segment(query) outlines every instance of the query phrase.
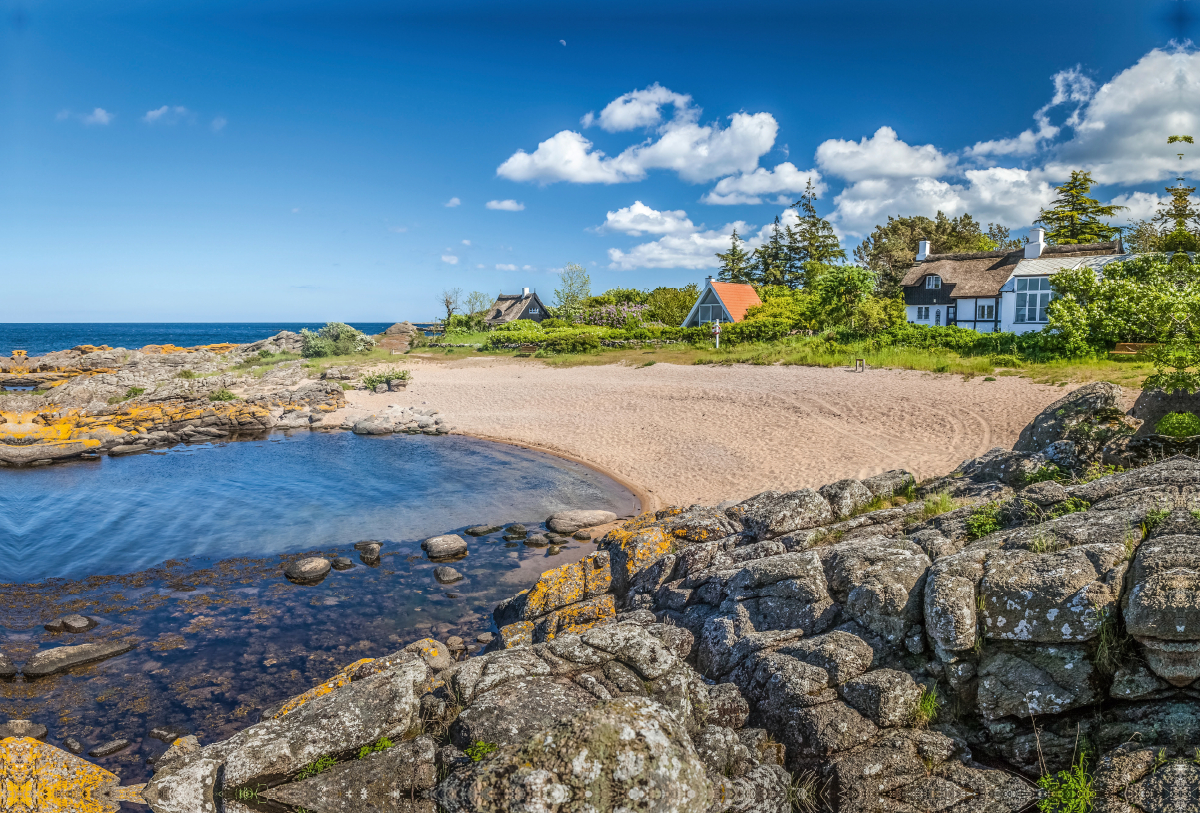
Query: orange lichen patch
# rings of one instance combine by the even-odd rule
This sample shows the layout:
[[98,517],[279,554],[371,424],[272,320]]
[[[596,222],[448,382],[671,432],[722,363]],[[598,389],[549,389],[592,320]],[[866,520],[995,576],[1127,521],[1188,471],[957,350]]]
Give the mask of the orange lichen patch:
[[365,658],[348,665],[338,672],[334,677],[303,693],[288,700],[271,718],[278,719],[283,717],[311,701],[331,693],[351,682],[353,673],[362,666],[375,660],[370,658]]
[[88,344],[85,344],[72,348],[85,354],[94,352],[107,351],[114,349],[107,345],[96,346]]
[[499,637],[501,644],[504,648],[513,648],[532,644],[535,625],[533,621],[519,621],[500,628]]
[[615,598],[612,594],[605,594],[600,596],[562,608],[536,621],[533,637],[534,643],[541,643],[551,640],[560,635],[579,633],[590,628],[600,621],[615,617],[616,613]]
[[599,551],[589,555],[579,562],[567,564],[543,573],[536,584],[525,594],[524,605],[521,617],[526,620],[544,615],[559,608],[568,606],[606,591],[611,583],[611,574],[609,568],[609,555],[607,551]]
[[610,532],[605,538],[607,548],[611,556],[611,570],[620,584],[628,584],[634,575],[670,551],[674,541],[659,528],[654,527],[635,532],[619,529]]
[[140,350],[142,353],[154,355],[162,355],[194,352],[193,350],[176,346],[172,344],[166,344],[158,345],[152,344],[144,346]]
[[432,658],[438,658],[441,646],[435,639],[426,637],[410,644],[406,651],[413,651],[427,662]]
[[10,737],[0,741],[0,810],[16,813],[117,813],[123,801],[145,804],[140,795],[143,785],[120,787],[117,775],[87,761],[35,739]]
[[218,355],[226,353],[240,345],[233,343],[217,343],[197,347],[196,350],[204,350]]

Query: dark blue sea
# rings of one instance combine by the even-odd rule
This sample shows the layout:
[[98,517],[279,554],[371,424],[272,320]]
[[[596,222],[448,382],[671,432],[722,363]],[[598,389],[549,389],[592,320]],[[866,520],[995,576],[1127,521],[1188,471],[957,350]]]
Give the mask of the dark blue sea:
[[[83,344],[102,345],[132,349],[151,344],[172,344],[183,347],[224,342],[243,344],[268,338],[283,330],[298,332],[304,327],[314,331],[323,325],[319,322],[207,323],[0,323],[0,356],[9,356],[14,349],[25,350],[30,357]],[[369,335],[379,334],[393,323],[352,323],[354,327]]]

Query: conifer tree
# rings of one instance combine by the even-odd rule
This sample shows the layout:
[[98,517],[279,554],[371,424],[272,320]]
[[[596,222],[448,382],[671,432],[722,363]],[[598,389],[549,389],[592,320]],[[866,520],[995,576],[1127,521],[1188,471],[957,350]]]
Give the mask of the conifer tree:
[[811,282],[808,278],[807,270],[811,264],[827,265],[835,261],[845,261],[846,253],[843,249],[829,222],[816,213],[814,202],[816,195],[810,178],[803,195],[791,206],[799,212],[799,221],[795,226],[787,228],[788,248],[795,264],[803,269],[801,282],[807,287]]
[[1158,251],[1197,251],[1200,244],[1196,234],[1200,227],[1200,211],[1190,199],[1196,188],[1183,186],[1181,177],[1177,186],[1166,188],[1171,196],[1171,200],[1161,205],[1152,221],[1159,225]]
[[1089,172],[1072,171],[1070,179],[1057,189],[1058,195],[1050,209],[1042,209],[1034,222],[1046,226],[1046,240],[1052,244],[1079,244],[1113,241],[1121,232],[1120,228],[1103,222],[1098,218],[1108,218],[1128,207],[1101,204],[1098,200],[1087,196],[1094,182]]
[[780,217],[776,216],[770,237],[752,255],[752,280],[756,285],[798,287],[801,282],[801,269],[789,249],[786,234],[786,229],[781,227]]
[[753,282],[752,256],[742,248],[744,242],[734,228],[731,237],[731,247],[728,252],[715,254],[720,261],[719,280],[724,282],[749,283]]

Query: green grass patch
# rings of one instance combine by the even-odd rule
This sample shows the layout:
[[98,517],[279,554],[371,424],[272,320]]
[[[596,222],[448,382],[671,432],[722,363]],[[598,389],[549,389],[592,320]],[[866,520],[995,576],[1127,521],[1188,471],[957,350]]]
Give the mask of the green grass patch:
[[1115,613],[1106,608],[1096,608],[1095,612],[1100,620],[1100,624],[1096,639],[1096,651],[1093,662],[1100,674],[1111,677],[1123,665],[1131,660],[1135,655],[1135,644],[1124,628],[1120,613]]
[[371,745],[363,746],[358,752],[356,758],[361,760],[373,753],[379,752],[387,749],[393,747],[394,743],[386,737],[382,737]]
[[192,370],[185,369],[176,374],[176,378],[188,380],[200,378],[200,374]]
[[969,540],[976,540],[1000,530],[999,512],[1000,508],[999,503],[992,501],[976,509],[966,521],[967,536]]
[[1087,769],[1087,757],[1081,753],[1071,767],[1056,774],[1043,776],[1038,781],[1038,786],[1045,791],[1045,796],[1037,802],[1040,813],[1090,813],[1095,797],[1092,776]]
[[937,492],[924,500],[920,516],[922,520],[928,520],[940,515],[956,509],[958,507],[956,502],[945,492]]
[[337,763],[333,757],[328,756],[324,756],[307,765],[298,772],[295,778],[297,781],[309,778],[317,775],[327,770]]
[[935,687],[925,687],[911,715],[911,722],[915,727],[926,727],[936,719],[942,705]]
[[238,396],[225,388],[221,388],[211,393],[208,396],[210,402],[227,402],[239,400]]
[[466,748],[464,752],[469,758],[476,762],[480,761],[490,754],[498,749],[498,745],[481,741],[477,741]]

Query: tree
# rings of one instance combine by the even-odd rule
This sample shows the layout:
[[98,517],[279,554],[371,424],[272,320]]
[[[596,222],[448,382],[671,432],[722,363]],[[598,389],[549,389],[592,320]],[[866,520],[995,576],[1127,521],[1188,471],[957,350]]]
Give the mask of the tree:
[[555,315],[560,318],[573,319],[584,306],[586,300],[590,295],[590,278],[585,268],[575,263],[568,263],[560,273],[560,286],[554,290],[555,302]]
[[731,247],[729,252],[715,254],[720,261],[719,280],[724,282],[747,283],[752,282],[751,255],[742,248],[744,243],[738,234],[735,228],[731,236]]
[[1089,172],[1072,171],[1070,179],[1057,189],[1058,195],[1050,209],[1042,209],[1034,222],[1046,226],[1046,240],[1052,244],[1078,244],[1104,242],[1116,239],[1121,233],[1121,228],[1102,222],[1098,218],[1108,218],[1127,207],[1102,203],[1087,196],[1094,182]]
[[870,297],[876,286],[876,275],[871,270],[852,265],[823,266],[815,284],[818,303],[831,324],[848,324],[852,330],[855,325],[855,318],[859,310]]
[[780,218],[776,216],[771,235],[751,256],[751,281],[757,285],[783,285],[794,288],[801,286],[803,270],[798,263],[789,247],[786,229],[781,228]]
[[1167,202],[1161,205],[1152,222],[1158,225],[1159,238],[1157,251],[1182,251],[1193,252],[1200,249],[1200,242],[1197,238],[1197,232],[1200,227],[1200,210],[1192,203],[1191,196],[1196,188],[1183,186],[1181,177],[1177,186],[1166,188],[1172,198]]
[[[845,261],[846,254],[828,221],[817,215],[813,201],[817,198],[810,179],[806,185],[806,189],[799,200],[791,205],[799,212],[799,219],[795,227],[787,227],[788,248],[792,256],[793,262],[805,269],[808,263],[828,264],[837,261]],[[811,283],[805,272],[803,282],[806,287]]]
[[682,288],[659,287],[646,294],[645,304],[649,307],[645,315],[648,320],[660,322],[665,325],[674,326],[681,326],[700,294],[698,285],[691,283]]
[[905,273],[914,263],[919,242],[925,240],[931,242],[931,253],[974,253],[1017,248],[1022,244],[1019,240],[1010,238],[1008,228],[989,222],[987,232],[983,231],[979,223],[968,213],[952,219],[939,210],[934,219],[921,216],[901,217],[889,217],[886,225],[877,226],[873,231],[853,252],[859,264],[875,272],[878,279],[878,295],[890,299],[899,292],[899,284]]
[[451,289],[444,289],[441,295],[441,304],[446,310],[446,322],[448,323],[455,312],[459,310],[461,306],[461,298],[463,292],[461,288],[453,288]]

